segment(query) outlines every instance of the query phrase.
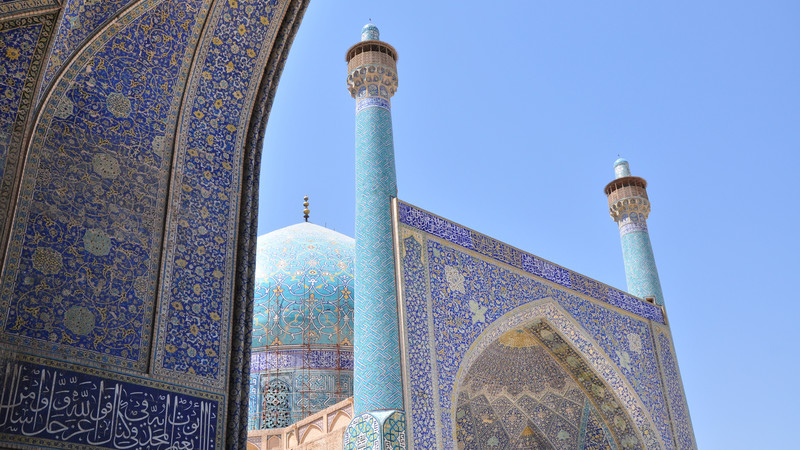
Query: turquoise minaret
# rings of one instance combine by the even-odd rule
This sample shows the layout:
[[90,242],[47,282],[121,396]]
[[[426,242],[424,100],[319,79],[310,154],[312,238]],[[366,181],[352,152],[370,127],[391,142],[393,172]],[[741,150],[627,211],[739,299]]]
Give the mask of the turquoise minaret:
[[349,92],[356,100],[356,165],[355,288],[359,295],[355,302],[354,399],[356,414],[377,410],[402,409],[402,399],[397,308],[390,208],[391,198],[397,195],[390,99],[398,87],[396,68],[397,54],[393,47],[379,40],[378,28],[369,23],[363,28],[361,41],[349,49],[346,56],[349,73],[347,80]]
[[628,161],[621,158],[614,163],[615,179],[605,187],[611,217],[618,223],[621,239],[628,291],[632,294],[661,306],[664,304],[662,292],[646,222],[651,208],[646,190],[647,182],[642,178],[631,175]]
[[354,398],[355,416],[345,431],[343,446],[344,450],[405,448],[405,414],[403,410],[398,321],[391,218],[391,199],[397,195],[390,99],[399,85],[396,70],[397,53],[393,47],[379,40],[379,31],[373,24],[363,26],[361,42],[348,49],[346,56],[349,73],[347,80],[349,92],[356,100],[356,202],[355,291],[359,293],[354,306]]

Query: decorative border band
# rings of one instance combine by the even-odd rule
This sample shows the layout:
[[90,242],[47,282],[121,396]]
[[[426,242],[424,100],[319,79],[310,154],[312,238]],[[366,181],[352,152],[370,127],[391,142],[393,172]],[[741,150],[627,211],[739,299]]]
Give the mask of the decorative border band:
[[642,317],[662,324],[666,323],[661,308],[628,294],[515,248],[403,202],[398,200],[399,222],[428,233],[450,242],[494,259],[569,289],[575,291]]
[[354,360],[352,351],[321,350],[304,351],[306,350],[291,350],[289,351],[254,351],[251,355],[251,362],[250,371],[254,372],[274,369],[291,368],[332,369],[338,369],[353,370],[353,366]]
[[358,113],[366,108],[375,107],[383,108],[387,110],[391,110],[390,101],[381,97],[365,97],[357,101],[356,108],[356,113]]

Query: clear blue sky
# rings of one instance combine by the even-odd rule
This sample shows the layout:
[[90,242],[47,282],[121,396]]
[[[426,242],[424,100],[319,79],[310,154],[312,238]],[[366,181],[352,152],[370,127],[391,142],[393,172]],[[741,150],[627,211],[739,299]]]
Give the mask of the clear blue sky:
[[354,227],[354,103],[346,89],[345,50],[360,39],[360,29],[371,17],[384,39],[398,50],[399,91],[392,101],[399,198],[615,287],[626,288],[617,227],[609,217],[602,188],[613,178],[612,165],[618,154],[629,160],[633,174],[647,178],[653,210],[648,221],[696,436],[701,449],[783,449],[797,446],[799,390],[788,382],[800,366],[798,311],[800,192],[796,182],[800,165],[800,11],[799,2],[570,2],[540,1],[480,3],[403,1],[397,2],[312,0],[290,53],[267,127],[261,182],[259,234],[302,221],[302,195],[311,196],[312,221],[352,236]]

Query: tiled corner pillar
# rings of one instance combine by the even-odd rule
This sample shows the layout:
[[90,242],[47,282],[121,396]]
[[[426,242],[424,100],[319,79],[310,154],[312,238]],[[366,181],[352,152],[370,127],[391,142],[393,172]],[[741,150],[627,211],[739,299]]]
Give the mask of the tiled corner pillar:
[[358,294],[354,306],[354,403],[356,415],[379,410],[403,410],[397,308],[390,208],[390,200],[397,193],[390,100],[397,88],[396,53],[391,46],[378,40],[378,31],[374,25],[367,25],[362,32],[362,41],[348,49],[348,89],[356,101],[356,167],[355,290]]
[[615,163],[615,180],[608,184],[605,189],[608,198],[610,215],[618,224],[620,233],[628,290],[633,295],[646,299],[653,299],[656,305],[664,306],[663,295],[648,231],[646,222],[651,208],[646,190],[647,183],[643,178],[631,176],[628,161],[619,158]]
[[355,417],[345,431],[343,439],[343,450],[359,450],[363,449],[376,450],[403,450],[407,448],[406,441],[406,421],[404,412],[396,410],[385,410],[364,413]]

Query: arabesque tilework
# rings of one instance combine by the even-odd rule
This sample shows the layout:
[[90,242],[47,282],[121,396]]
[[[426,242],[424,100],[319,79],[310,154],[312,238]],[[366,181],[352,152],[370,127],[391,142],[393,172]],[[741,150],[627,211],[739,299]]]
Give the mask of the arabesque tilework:
[[[134,4],[138,0],[66,0],[63,7],[63,11],[58,28],[53,39],[53,46],[48,55],[47,64],[42,76],[41,88],[37,100],[37,104],[45,94],[46,88],[57,74],[87,39],[101,28],[110,19],[130,5]],[[157,42],[165,37],[154,34],[152,38]]]
[[[48,100],[28,152],[17,210],[2,282],[2,339],[10,344],[132,370],[142,370],[147,364],[163,216],[170,150],[154,144],[168,127],[170,111],[179,105],[169,90],[181,90],[194,42],[198,37],[206,5],[198,0],[176,5],[171,2],[143,2],[118,21],[118,30],[101,35],[84,53],[84,58],[74,63]],[[155,31],[171,38],[168,44],[146,44]],[[152,59],[140,58],[142,52],[158,50]],[[143,41],[141,46],[125,45],[132,41]]]
[[[127,390],[158,383],[157,401],[166,401],[165,392],[213,392],[218,410],[209,416],[193,403],[188,413],[210,419],[201,441],[184,443],[176,432],[162,439],[154,422],[115,424],[98,417],[96,426],[116,432],[124,428],[184,447],[237,448],[245,441],[252,306],[251,264],[255,259],[254,217],[261,136],[287,52],[307,2],[303,0],[237,1],[186,0],[94,1],[26,0],[0,3],[0,32],[28,27],[27,38],[5,39],[0,58],[9,57],[0,70],[13,70],[14,89],[3,91],[19,105],[9,141],[27,156],[23,164],[12,161],[15,148],[6,149],[0,207],[7,209],[10,197],[17,200],[8,242],[0,282],[0,344],[3,350],[42,356],[31,370],[39,375],[58,367],[59,361],[70,360],[70,372],[91,375],[100,392],[125,373]],[[39,447],[74,447],[78,444],[36,432],[25,438],[17,426],[0,430],[0,441]],[[32,111],[35,83],[47,79],[39,109]],[[8,393],[7,399],[30,387],[36,377],[23,377],[17,393]],[[63,390],[80,397],[81,387],[72,385],[70,374]],[[2,106],[4,134],[13,108]],[[31,134],[23,149],[25,121]],[[44,53],[51,39],[56,39],[49,56]],[[4,19],[6,14],[15,14],[13,23]],[[53,20],[61,16],[57,31]]]
[[[537,258],[398,201],[399,242],[398,256],[401,269],[402,323],[406,360],[405,376],[407,411],[410,415],[409,430],[415,448],[454,448],[454,406],[465,368],[471,365],[479,342],[500,338],[498,327],[510,327],[544,319],[591,368],[625,408],[637,427],[637,443],[617,436],[616,445],[651,448],[676,448],[649,324],[662,326],[663,318],[660,308]],[[588,447],[600,448],[596,438],[586,438],[585,433],[597,436],[597,426],[580,428]],[[588,413],[586,423],[597,423]]]
[[[251,425],[250,430],[284,426],[294,423],[353,395],[353,291],[354,239],[312,223],[299,223],[258,237],[252,341],[251,374],[259,374],[257,381],[260,387],[256,410],[250,409],[250,424],[258,423],[258,429]],[[280,382],[281,391],[274,382]]]
[[[232,277],[225,275],[233,273],[241,182],[243,145],[259,77],[272,48],[262,43],[273,41],[289,2],[285,1],[238,0],[218,3],[210,18],[209,38],[202,42],[197,54],[192,77],[184,100],[187,110],[178,126],[176,168],[172,173],[172,202],[165,229],[164,267],[161,273],[161,292],[154,372],[158,375],[222,388],[225,384],[228,358],[227,338],[233,283]],[[177,332],[191,323],[200,329],[198,335]],[[212,340],[206,336],[219,336]]]
[[323,346],[343,346],[340,350],[352,353],[353,333],[353,308],[354,290],[353,281],[354,240],[337,232],[309,223],[302,223],[275,231],[259,237],[257,251],[255,301],[253,319],[252,349],[278,350],[291,345],[311,345],[319,355]]
[[468,249],[476,251],[484,255],[534,275],[640,316],[664,324],[663,312],[660,308],[613,288],[519,250],[501,242],[399,201],[398,207],[399,221],[420,230]]
[[670,407],[677,444],[677,448],[684,449],[691,449],[697,446],[691,422],[685,395],[670,336],[668,330],[661,327],[656,327],[656,339],[663,376],[666,393]]
[[[22,145],[25,126],[32,113],[37,78],[44,60],[44,56],[51,39],[57,15],[54,11],[42,14],[5,20],[0,17],[0,210],[3,218],[0,222],[0,237],[10,224],[9,208],[12,200],[14,184],[17,176],[22,152]],[[0,254],[4,253],[6,242],[0,242]]]

